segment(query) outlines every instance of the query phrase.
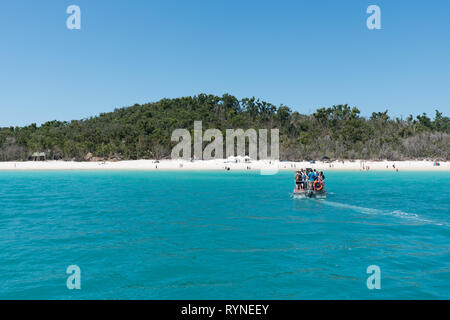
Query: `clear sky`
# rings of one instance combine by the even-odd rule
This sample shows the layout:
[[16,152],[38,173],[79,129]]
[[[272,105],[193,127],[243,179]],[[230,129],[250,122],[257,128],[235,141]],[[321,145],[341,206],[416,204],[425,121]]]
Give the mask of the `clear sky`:
[[[201,93],[232,94],[239,98],[255,96],[277,105],[284,104],[299,112],[310,113],[319,107],[346,103],[359,108],[364,116],[388,108],[393,116],[404,116],[426,112],[433,117],[436,107],[447,115],[450,111],[450,1],[353,0],[331,1],[178,0],[113,0],[27,0],[1,0],[0,5],[0,126],[21,125],[56,120],[81,119],[124,106]],[[68,30],[66,26],[66,8],[73,3],[81,7],[81,30]],[[381,30],[370,30],[366,27],[367,7],[373,3],[381,8]]]

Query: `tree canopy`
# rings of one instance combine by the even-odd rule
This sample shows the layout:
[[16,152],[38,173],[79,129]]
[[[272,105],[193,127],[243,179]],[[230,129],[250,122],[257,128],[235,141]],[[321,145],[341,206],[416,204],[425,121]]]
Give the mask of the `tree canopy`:
[[171,99],[163,99],[157,102],[117,109],[111,112],[86,119],[69,121],[50,121],[38,126],[34,124],[23,127],[0,128],[0,161],[17,161],[29,159],[34,152],[47,152],[47,159],[84,160],[87,154],[103,159],[155,159],[168,158],[175,143],[171,141],[172,130],[184,127],[192,132],[194,121],[199,120],[203,121],[203,129],[214,128],[220,129],[225,134],[225,129],[242,128],[267,129],[276,128],[280,129],[280,157],[284,160],[301,160],[318,159],[326,156],[336,159],[387,159],[394,160],[426,158],[448,160],[450,147],[450,119],[437,110],[433,120],[425,113],[415,117],[411,115],[405,120],[397,118],[391,119],[387,110],[383,112],[373,112],[369,118],[362,117],[359,110],[346,104],[317,109],[312,115],[304,115],[293,111],[286,105],[277,106],[253,97],[240,100],[229,94],[220,96],[201,94],[196,96]]

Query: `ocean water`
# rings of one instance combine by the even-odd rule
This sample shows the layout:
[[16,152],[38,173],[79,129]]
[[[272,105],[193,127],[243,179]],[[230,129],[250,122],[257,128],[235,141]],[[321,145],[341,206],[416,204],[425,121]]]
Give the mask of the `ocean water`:
[[[253,172],[140,172],[136,171],[104,172],[61,171],[57,172],[0,172],[0,299],[450,299],[450,173],[408,172],[326,172],[327,200],[294,199],[291,194],[293,187],[293,172],[283,172],[273,176],[263,176]],[[71,264],[81,268],[81,290],[68,290],[66,269]],[[381,271],[381,289],[368,290],[366,282],[369,275],[366,271],[369,265],[378,265]]]

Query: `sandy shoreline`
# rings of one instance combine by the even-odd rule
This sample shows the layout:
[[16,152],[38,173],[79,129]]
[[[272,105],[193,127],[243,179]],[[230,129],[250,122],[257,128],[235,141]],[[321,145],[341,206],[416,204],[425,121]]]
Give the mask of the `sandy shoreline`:
[[152,160],[140,160],[109,162],[90,162],[56,161],[0,162],[0,171],[11,170],[19,171],[26,170],[149,170],[153,171],[176,170],[182,171],[199,170],[226,170],[227,167],[231,170],[265,170],[270,171],[283,170],[294,170],[302,168],[312,168],[327,171],[343,170],[360,171],[374,170],[393,171],[450,171],[450,162],[440,162],[440,166],[434,166],[434,162],[430,161],[362,161],[358,160],[352,161],[336,161],[328,163],[318,161],[314,164],[307,162],[286,162],[252,161],[248,163],[235,163],[223,159],[219,160],[191,161],[179,160],[160,160],[159,162]]

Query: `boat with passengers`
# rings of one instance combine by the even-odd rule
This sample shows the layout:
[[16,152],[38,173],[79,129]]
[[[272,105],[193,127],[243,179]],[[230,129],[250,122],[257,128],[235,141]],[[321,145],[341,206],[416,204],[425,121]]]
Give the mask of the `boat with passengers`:
[[295,187],[293,193],[295,198],[317,198],[321,199],[326,198],[327,194],[324,181],[325,180],[325,176],[322,171],[319,172],[310,168],[308,168],[305,170],[302,169],[296,172],[295,177]]

